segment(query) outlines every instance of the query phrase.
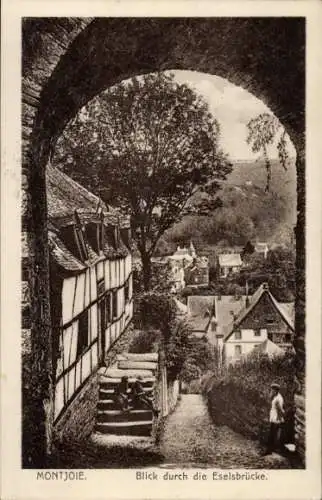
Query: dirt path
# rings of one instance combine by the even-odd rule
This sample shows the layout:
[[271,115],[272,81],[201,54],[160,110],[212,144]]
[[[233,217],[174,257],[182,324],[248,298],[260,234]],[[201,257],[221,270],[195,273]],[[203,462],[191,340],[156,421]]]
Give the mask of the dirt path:
[[236,433],[227,427],[215,427],[211,420],[206,406],[201,395],[195,394],[183,395],[175,411],[168,417],[160,443],[160,451],[164,458],[164,466],[173,464],[184,466],[207,466],[219,468],[284,468],[289,466],[285,459],[274,454],[270,457],[261,457],[258,444]]

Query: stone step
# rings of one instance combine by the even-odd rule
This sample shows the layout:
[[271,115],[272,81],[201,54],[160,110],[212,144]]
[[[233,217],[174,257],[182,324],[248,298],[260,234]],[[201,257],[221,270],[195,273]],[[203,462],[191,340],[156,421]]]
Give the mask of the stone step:
[[[99,401],[109,400],[112,399],[115,403],[116,405],[117,396],[114,391],[113,389],[100,389],[99,392]],[[152,397],[154,388],[152,387],[150,388],[144,388],[144,391],[147,396]],[[128,393],[130,396],[131,391],[129,388]]]
[[95,430],[96,432],[100,432],[104,434],[132,435],[142,435],[146,436],[151,434],[152,428],[152,420],[150,421],[123,422],[115,423],[96,423]]
[[97,404],[97,409],[98,411],[109,410],[114,410],[116,405],[115,401],[112,399],[108,399],[104,400],[99,400]]
[[[117,379],[109,379],[108,378],[100,380],[99,385],[101,389],[113,389],[113,390],[119,385],[120,381]],[[141,384],[143,388],[152,389],[154,384],[155,378],[150,378],[152,379],[146,379],[141,381]],[[130,378],[129,383],[130,389],[135,379],[131,380]]]
[[[109,378],[117,379],[121,380],[122,376],[126,376],[133,379],[139,377],[137,376],[141,376],[144,378],[152,378],[154,373],[150,370],[136,369],[130,369],[108,368],[104,368],[103,370],[99,370],[100,379],[102,379],[106,377]],[[125,361],[127,360],[122,360]]]
[[129,360],[136,361],[158,362],[158,353],[123,353],[122,356]]
[[97,413],[97,423],[108,423],[108,422],[112,423],[127,422],[146,421],[150,422],[153,418],[152,411],[148,409],[136,409],[124,414],[121,410],[99,410]]
[[156,371],[157,369],[158,364],[157,362],[129,360],[123,361],[125,360],[122,360],[118,362],[118,369],[135,370],[139,369],[143,370],[147,370]]

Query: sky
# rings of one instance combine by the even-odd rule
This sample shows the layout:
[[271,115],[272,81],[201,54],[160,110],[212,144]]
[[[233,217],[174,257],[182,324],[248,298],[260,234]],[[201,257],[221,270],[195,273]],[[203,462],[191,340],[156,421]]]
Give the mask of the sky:
[[[260,156],[253,153],[250,146],[246,143],[247,129],[246,125],[249,120],[264,112],[270,112],[269,108],[260,100],[242,88],[231,84],[228,80],[212,75],[190,71],[171,71],[175,76],[175,80],[181,83],[185,83],[194,88],[197,93],[203,96],[209,106],[210,111],[218,121],[221,127],[221,145],[225,152],[228,153],[232,160],[254,160]],[[269,154],[270,158],[278,158],[278,154],[276,144],[269,147]],[[291,158],[296,156],[295,148],[288,137],[288,150]]]

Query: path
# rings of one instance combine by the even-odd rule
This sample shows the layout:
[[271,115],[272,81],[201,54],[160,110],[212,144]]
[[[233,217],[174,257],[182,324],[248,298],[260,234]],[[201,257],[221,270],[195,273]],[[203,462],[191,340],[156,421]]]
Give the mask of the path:
[[197,467],[204,466],[220,468],[283,468],[288,466],[284,459],[275,454],[269,457],[261,457],[258,444],[234,432],[226,426],[218,427],[213,424],[202,396],[198,394],[184,394],[176,409],[167,419],[160,444],[160,451],[164,458],[164,466],[175,464],[183,466],[193,466]]

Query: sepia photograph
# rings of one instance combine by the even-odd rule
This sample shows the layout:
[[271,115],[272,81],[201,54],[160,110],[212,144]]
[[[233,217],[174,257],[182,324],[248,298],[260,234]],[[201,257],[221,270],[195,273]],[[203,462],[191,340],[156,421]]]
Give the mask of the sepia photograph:
[[22,463],[24,468],[126,468],[151,466],[286,469],[305,468],[305,18],[39,18],[22,19],[22,246]]
[[156,2],[153,6],[144,1],[68,2],[63,6],[49,2],[6,0],[2,24],[2,77],[1,260],[1,442],[1,497],[5,500],[93,499],[130,500],[241,499],[318,500],[321,488],[321,240],[319,97],[322,61],[319,13],[315,2],[256,2]]

